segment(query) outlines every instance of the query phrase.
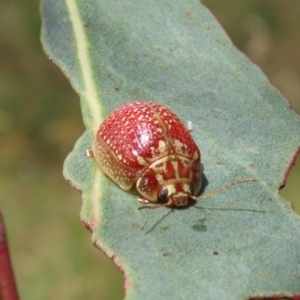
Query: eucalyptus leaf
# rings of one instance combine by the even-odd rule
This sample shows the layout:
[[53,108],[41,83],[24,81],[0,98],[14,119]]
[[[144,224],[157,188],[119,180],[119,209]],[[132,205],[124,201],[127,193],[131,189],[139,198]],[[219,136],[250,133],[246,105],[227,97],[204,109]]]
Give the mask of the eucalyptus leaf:
[[[74,187],[82,192],[81,219],[91,231],[93,243],[112,258],[125,274],[126,299],[246,299],[252,296],[289,295],[300,294],[300,218],[279,194],[279,187],[284,183],[285,175],[300,144],[300,118],[256,66],[236,49],[209,11],[199,1],[155,0],[108,1],[42,0],[42,41],[46,54],[63,70],[80,97],[86,131],[79,139],[64,164],[64,176]],[[95,132],[107,114],[120,105],[136,99],[157,101],[170,108],[185,122],[192,121],[194,138],[201,150],[204,172],[207,182],[204,194],[241,178],[256,178],[257,182],[240,184],[182,209],[164,208],[140,211],[136,193],[123,191],[99,171],[94,160],[83,155],[86,150],[91,148]]]

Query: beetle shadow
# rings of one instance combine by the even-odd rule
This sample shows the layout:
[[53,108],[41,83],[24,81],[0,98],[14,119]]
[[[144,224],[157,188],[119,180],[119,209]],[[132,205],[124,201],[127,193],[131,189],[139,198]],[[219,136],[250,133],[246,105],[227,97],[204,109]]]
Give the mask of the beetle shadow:
[[200,190],[197,195],[198,196],[204,193],[204,192],[206,188],[209,184],[209,182],[205,174],[204,173],[204,166],[201,162],[202,178],[202,184]]
[[[169,211],[164,215],[149,228],[151,229],[149,229],[145,232],[145,236],[146,235],[150,233],[167,217],[172,213],[174,212],[174,209],[172,208],[171,207],[170,211]],[[147,224],[147,222],[146,222],[142,229],[143,231],[144,229]]]
[[[201,168],[202,172],[201,174],[202,178],[202,182],[201,187],[199,191],[195,196],[198,197],[204,193],[205,191],[205,190],[209,184],[209,182],[204,172],[204,166],[201,162]],[[188,203],[187,207],[194,206],[195,206],[195,204],[199,201],[191,199],[190,198],[189,205]]]

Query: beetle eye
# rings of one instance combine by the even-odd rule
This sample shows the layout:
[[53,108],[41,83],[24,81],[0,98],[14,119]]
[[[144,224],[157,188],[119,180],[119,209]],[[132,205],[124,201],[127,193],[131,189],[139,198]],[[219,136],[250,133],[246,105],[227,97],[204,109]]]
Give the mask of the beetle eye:
[[168,189],[166,188],[164,188],[160,191],[159,198],[162,202],[166,202],[168,194]]

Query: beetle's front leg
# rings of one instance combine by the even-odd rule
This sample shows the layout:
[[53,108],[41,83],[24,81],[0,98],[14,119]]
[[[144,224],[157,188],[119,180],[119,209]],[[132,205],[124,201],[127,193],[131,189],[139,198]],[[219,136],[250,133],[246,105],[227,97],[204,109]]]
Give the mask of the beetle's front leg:
[[143,204],[148,204],[149,202],[147,199],[140,197],[139,196],[138,201]]

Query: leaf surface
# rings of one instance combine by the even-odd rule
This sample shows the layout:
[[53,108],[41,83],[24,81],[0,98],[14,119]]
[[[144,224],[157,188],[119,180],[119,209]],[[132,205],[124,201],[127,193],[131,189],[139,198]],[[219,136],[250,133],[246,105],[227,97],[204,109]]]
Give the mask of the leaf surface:
[[[290,295],[300,294],[300,218],[279,194],[278,189],[284,183],[285,175],[300,145],[300,118],[261,72],[235,48],[209,11],[199,2],[192,0],[183,1],[175,0],[151,1],[140,0],[124,1],[103,1],[42,0],[41,7],[43,23],[42,40],[46,53],[64,72],[80,96],[83,118],[87,129],[65,161],[64,175],[73,186],[82,192],[81,219],[92,232],[93,242],[113,259],[125,273],[127,299],[246,299],[251,296]],[[193,124],[193,137],[201,149],[204,172],[207,182],[205,193],[241,178],[256,178],[258,182],[239,185],[183,209],[138,210],[137,194],[124,192],[101,173],[93,160],[84,156],[84,151],[91,148],[95,131],[107,114],[120,105],[135,99],[153,100],[169,107],[185,122],[191,120]]]

